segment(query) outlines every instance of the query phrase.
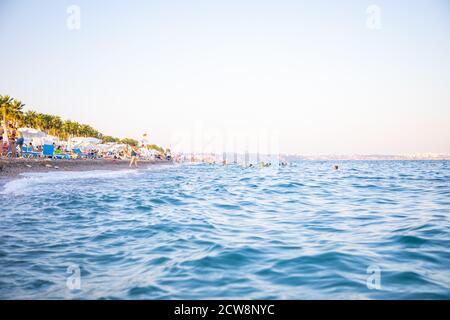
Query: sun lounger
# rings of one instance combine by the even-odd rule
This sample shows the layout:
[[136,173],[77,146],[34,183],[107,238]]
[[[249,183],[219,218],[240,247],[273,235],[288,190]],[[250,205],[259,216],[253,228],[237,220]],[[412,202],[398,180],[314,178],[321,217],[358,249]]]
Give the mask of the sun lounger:
[[23,147],[22,150],[22,156],[25,158],[36,158],[40,156],[42,154],[39,152],[35,152],[34,153],[33,148],[29,147]]
[[65,154],[61,153],[62,154],[55,154],[54,157],[55,159],[59,159],[70,160],[71,158],[69,154]]
[[42,156],[47,158],[51,157],[53,159],[63,159],[70,160],[70,155],[61,153],[62,154],[55,154],[54,151],[54,146],[52,145],[43,145],[43,147]]
[[82,152],[79,148],[74,149],[72,151],[78,156],[82,158],[83,157],[88,158],[89,156],[89,154],[83,153]]

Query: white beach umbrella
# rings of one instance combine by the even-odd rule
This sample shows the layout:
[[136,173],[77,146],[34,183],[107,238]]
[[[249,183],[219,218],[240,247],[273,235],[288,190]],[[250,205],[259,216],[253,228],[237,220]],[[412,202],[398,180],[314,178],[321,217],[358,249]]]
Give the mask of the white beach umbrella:
[[71,137],[71,141],[74,145],[81,144],[91,144],[96,145],[102,142],[100,141],[102,140],[92,137],[73,137],[72,139]]
[[25,144],[31,141],[33,145],[38,146],[36,145],[52,144],[54,143],[60,145],[65,144],[62,142],[56,137],[49,135],[43,135],[45,136],[41,136],[33,137],[27,141],[27,137],[26,139],[24,135]]
[[96,149],[100,151],[101,152],[107,152],[109,147],[107,144],[97,144],[96,147]]
[[71,138],[71,142],[72,148],[78,148],[82,150],[82,151],[97,150],[98,148],[97,146],[100,144],[101,140],[96,138],[90,137],[73,137],[75,138]]
[[52,143],[58,144],[60,142],[58,138],[54,136],[50,135],[47,135],[41,138],[45,145],[46,144],[54,144]]
[[39,144],[40,140],[38,139],[44,138],[46,135],[47,134],[43,132],[33,128],[19,128],[18,131],[20,131],[24,139],[24,143],[26,144],[30,143],[30,142],[34,144],[34,145]]
[[25,138],[30,138],[28,139],[35,138],[41,138],[46,136],[46,133],[33,128],[19,128],[18,131],[20,131],[24,137]]
[[123,144],[113,144],[115,143],[111,144],[110,145],[108,149],[108,151],[113,153],[122,151],[125,147],[127,145]]
[[98,144],[94,144],[85,142],[86,143],[83,143],[77,146],[79,148],[84,151],[94,150],[98,150]]

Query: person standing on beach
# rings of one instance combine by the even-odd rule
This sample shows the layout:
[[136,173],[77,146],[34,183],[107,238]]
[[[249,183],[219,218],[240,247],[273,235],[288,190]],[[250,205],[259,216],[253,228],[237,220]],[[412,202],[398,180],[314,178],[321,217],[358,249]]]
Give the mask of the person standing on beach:
[[8,140],[11,151],[12,158],[15,159],[16,157],[16,131],[12,124],[10,124],[10,132],[8,136]]
[[24,150],[22,150],[24,143],[24,138],[22,133],[18,130],[17,131],[17,137],[16,144],[19,148],[19,153],[21,157],[22,155],[22,151]]
[[131,169],[133,162],[135,165],[135,167],[138,167],[137,160],[137,154],[136,147],[132,147],[131,150],[131,154],[130,152],[131,158],[129,166]]

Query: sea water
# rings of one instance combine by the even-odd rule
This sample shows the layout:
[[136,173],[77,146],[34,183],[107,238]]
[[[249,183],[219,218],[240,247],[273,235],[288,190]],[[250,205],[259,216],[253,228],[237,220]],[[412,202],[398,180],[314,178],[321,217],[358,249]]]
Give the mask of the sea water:
[[334,161],[306,161],[279,168],[269,168],[209,165],[176,165],[124,171],[63,172],[28,174],[0,186],[0,299],[98,299],[317,299],[450,299],[450,161],[339,161],[339,170],[333,170]]

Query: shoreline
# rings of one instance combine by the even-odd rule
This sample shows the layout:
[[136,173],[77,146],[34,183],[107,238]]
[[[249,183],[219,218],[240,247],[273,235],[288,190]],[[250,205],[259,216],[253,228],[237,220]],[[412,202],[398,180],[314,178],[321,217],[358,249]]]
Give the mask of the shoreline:
[[[120,170],[133,169],[136,167],[129,168],[129,160],[101,159],[58,160],[46,159],[8,159],[2,158],[0,161],[0,182],[17,178],[23,173],[34,172],[82,171],[107,170]],[[155,165],[169,165],[173,162],[167,161],[140,160],[138,163],[138,168],[146,168]]]

